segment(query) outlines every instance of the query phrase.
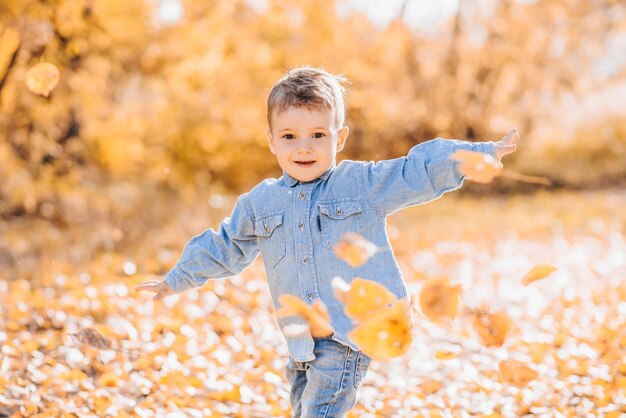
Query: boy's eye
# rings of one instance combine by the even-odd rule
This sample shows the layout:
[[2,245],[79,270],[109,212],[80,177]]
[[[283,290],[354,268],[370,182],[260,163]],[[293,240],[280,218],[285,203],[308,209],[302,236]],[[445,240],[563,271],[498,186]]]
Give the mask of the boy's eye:
[[286,134],[281,137],[284,139],[290,140],[295,138],[294,135],[290,134]]
[[314,134],[313,137],[317,139],[322,138],[326,135],[325,134],[321,132],[318,132]]

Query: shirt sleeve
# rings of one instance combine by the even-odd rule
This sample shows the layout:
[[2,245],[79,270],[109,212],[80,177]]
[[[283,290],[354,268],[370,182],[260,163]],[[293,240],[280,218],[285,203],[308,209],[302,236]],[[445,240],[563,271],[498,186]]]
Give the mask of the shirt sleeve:
[[427,202],[436,199],[445,193],[457,189],[462,185],[464,176],[460,174],[457,168],[458,163],[450,158],[453,153],[458,150],[467,150],[486,153],[495,158],[495,144],[491,142],[471,142],[438,138],[414,146],[405,157],[383,161],[364,163],[362,172],[364,188],[370,202],[380,214],[386,216],[402,208]]
[[257,241],[254,231],[252,210],[244,193],[237,201],[230,217],[226,217],[222,222],[218,231],[209,228],[201,234],[193,237],[185,246],[180,258],[171,270],[165,275],[165,281],[176,293],[204,285],[209,278],[222,278],[235,275],[242,271],[255,260],[259,252]]

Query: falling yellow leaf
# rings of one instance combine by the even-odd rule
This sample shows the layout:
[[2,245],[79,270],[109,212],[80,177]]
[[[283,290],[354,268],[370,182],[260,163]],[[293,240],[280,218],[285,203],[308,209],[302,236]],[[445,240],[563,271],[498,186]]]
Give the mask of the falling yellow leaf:
[[376,246],[357,233],[350,232],[343,235],[338,243],[334,247],[334,251],[336,256],[347,263],[354,268],[359,267],[368,261],[378,250]]
[[530,270],[524,277],[521,282],[525,285],[527,285],[535,281],[542,279],[546,277],[556,270],[556,268],[552,266],[548,265],[537,265]]
[[552,184],[549,178],[538,176],[531,176],[523,174],[510,170],[504,169],[502,165],[495,158],[488,154],[466,150],[458,150],[451,155],[451,159],[459,162],[458,167],[458,171],[472,181],[485,184],[491,182],[496,176],[501,176],[528,183],[547,185]]
[[432,321],[436,323],[444,323],[455,318],[458,312],[459,306],[459,300],[462,290],[461,285],[449,285],[449,278],[443,277],[429,280],[424,286],[420,292],[419,299],[420,307],[423,313]]
[[102,350],[112,350],[112,344],[110,340],[98,331],[92,328],[85,328],[75,333],[69,334],[69,336],[83,344]]
[[75,333],[68,334],[71,338],[83,344],[99,350],[110,350],[128,354],[130,355],[132,359],[136,359],[140,357],[140,353],[134,350],[130,351],[113,347],[112,341],[98,331],[92,328],[84,328]]
[[385,360],[402,355],[409,350],[412,340],[412,332],[411,334],[412,323],[410,311],[407,299],[402,299],[393,303],[391,307],[378,310],[375,315],[359,324],[349,335],[349,339],[356,344],[367,355],[376,360]]
[[503,361],[499,362],[499,373],[503,381],[504,382],[519,387],[526,387],[530,382],[538,377],[538,372],[524,363],[517,361],[510,360],[508,361]]
[[486,346],[493,346],[500,347],[504,342],[507,336],[511,322],[507,314],[503,311],[492,313],[482,310],[474,312],[474,318],[473,325],[474,329],[478,334]]
[[334,331],[330,323],[330,317],[324,304],[320,299],[316,299],[312,305],[308,305],[300,299],[292,295],[284,294],[279,296],[280,307],[277,312],[278,316],[282,318],[289,316],[299,316],[305,319],[309,324],[311,335],[314,337],[325,337],[331,335]]
[[379,310],[387,307],[396,300],[396,297],[381,284],[373,281],[360,278],[356,278],[349,284],[339,277],[332,278],[332,284],[336,298],[344,304],[344,311],[348,317],[354,319],[357,323],[372,317]]
[[465,150],[458,150],[451,155],[451,159],[459,162],[458,170],[462,175],[467,176],[469,180],[480,183],[488,183],[490,182],[501,173],[502,167],[495,158],[488,154],[484,153]]
[[27,88],[32,92],[47,97],[51,91],[55,88],[59,81],[60,73],[58,69],[54,64],[42,62],[32,67],[26,72],[25,81]]

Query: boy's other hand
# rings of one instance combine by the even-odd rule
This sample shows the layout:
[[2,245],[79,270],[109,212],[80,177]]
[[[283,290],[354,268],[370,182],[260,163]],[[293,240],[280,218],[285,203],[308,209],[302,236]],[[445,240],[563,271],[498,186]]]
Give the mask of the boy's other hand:
[[495,143],[496,156],[497,160],[501,163],[501,158],[516,151],[517,146],[515,142],[519,139],[519,135],[516,128],[514,128],[506,134],[501,140]]
[[135,291],[148,291],[156,293],[153,297],[153,300],[157,301],[162,299],[170,295],[174,294],[172,288],[163,280],[161,281],[149,281],[141,283],[135,287]]

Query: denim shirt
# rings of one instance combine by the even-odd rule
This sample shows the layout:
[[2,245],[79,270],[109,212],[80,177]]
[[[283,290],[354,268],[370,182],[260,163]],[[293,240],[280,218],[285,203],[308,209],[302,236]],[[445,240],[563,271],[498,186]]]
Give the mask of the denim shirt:
[[[450,156],[456,150],[463,149],[487,153],[495,157],[494,142],[475,143],[437,138],[414,146],[405,157],[377,162],[345,161],[331,167],[317,179],[302,183],[285,173],[278,179],[266,179],[238,198],[231,215],[223,220],[218,231],[208,229],[188,242],[175,266],[166,274],[165,281],[177,292],[204,285],[210,278],[223,278],[238,274],[255,260],[259,253],[263,260],[274,305],[278,310],[280,294],[292,294],[309,304],[319,298],[327,307],[335,333],[331,338],[358,351],[357,346],[347,338],[355,324],[344,313],[343,305],[334,296],[331,279],[338,275],[348,282],[357,276],[381,283],[399,298],[409,298],[402,274],[392,252],[386,229],[386,217],[403,208],[434,200],[446,192],[459,188],[464,180]],[[382,249],[363,265],[355,269],[335,256],[332,248],[346,232],[356,232]],[[290,356],[296,361],[314,360],[312,336],[307,334],[295,337],[285,336]],[[300,317],[277,318],[281,329],[290,324],[305,322]]]

